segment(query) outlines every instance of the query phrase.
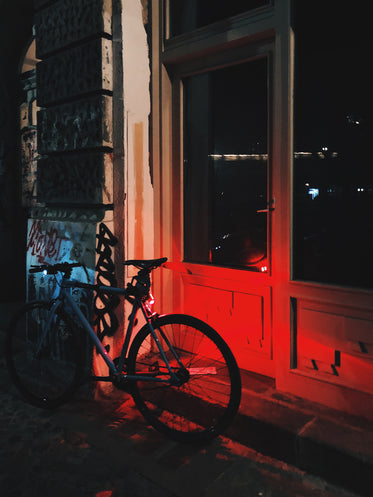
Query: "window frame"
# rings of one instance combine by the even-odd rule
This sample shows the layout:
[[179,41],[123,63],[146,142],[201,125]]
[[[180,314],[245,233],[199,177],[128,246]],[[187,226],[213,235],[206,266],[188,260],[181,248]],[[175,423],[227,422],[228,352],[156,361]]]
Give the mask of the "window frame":
[[247,18],[260,15],[265,11],[273,7],[274,0],[267,0],[266,4],[256,7],[254,7],[238,14],[232,16],[228,16],[224,19],[211,22],[189,31],[172,36],[170,34],[171,31],[170,26],[171,22],[170,17],[170,0],[163,0],[163,14],[165,29],[165,35],[164,37],[165,43],[173,43],[181,37],[188,37],[191,33],[197,35],[202,34],[203,37],[203,31],[208,31],[213,30],[217,31],[229,23],[236,24],[246,24]]
[[162,6],[168,5],[168,0],[153,0],[153,4],[159,2],[161,10],[160,17],[161,22],[159,35],[161,40],[161,63],[167,66],[203,56],[209,56],[233,47],[237,50],[243,45],[257,41],[261,41],[267,39],[273,39],[276,25],[274,4],[273,0],[267,5],[224,20],[216,22],[183,34],[170,38],[168,37],[169,29],[169,21],[166,9],[162,10]]
[[[272,128],[273,119],[272,112],[272,86],[273,44],[270,42],[259,46],[251,45],[238,53],[237,51],[228,58],[220,59],[220,65],[216,59],[213,66],[206,67],[201,60],[199,65],[194,67],[194,71],[190,70],[185,72],[183,64],[179,73],[176,69],[175,73],[180,81],[182,92],[182,80],[196,74],[204,74],[256,61],[257,60],[265,60],[267,68],[266,73],[267,97],[267,153],[266,166],[266,202],[269,212],[272,208],[272,182],[271,178],[272,172],[272,137],[273,133]],[[241,271],[248,271],[253,272],[260,271],[260,269],[254,269],[249,265],[236,265],[232,263],[222,264],[207,262],[198,262],[185,257],[185,241],[183,232],[182,241],[182,248],[181,252],[183,260],[188,263],[210,266],[214,269],[218,267]],[[271,266],[271,225],[272,223],[271,216],[264,212],[261,214],[267,216],[266,223],[266,269],[261,271],[269,274]],[[181,148],[179,153],[184,161],[183,146],[183,123],[181,120],[180,124]],[[184,196],[184,172],[182,169],[181,174],[181,188]],[[183,200],[182,204],[183,228],[185,221],[185,204]],[[181,97],[180,106],[184,99]]]

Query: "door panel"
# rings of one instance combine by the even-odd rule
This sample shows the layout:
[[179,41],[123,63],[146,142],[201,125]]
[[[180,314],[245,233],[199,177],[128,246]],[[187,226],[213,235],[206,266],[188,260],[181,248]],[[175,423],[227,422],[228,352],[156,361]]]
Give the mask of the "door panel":
[[229,345],[238,363],[239,367],[269,376],[274,376],[274,369],[272,351],[271,306],[271,288],[266,286],[252,286],[245,283],[225,280],[212,277],[198,276],[189,272],[199,272],[198,266],[188,265],[189,274],[183,275],[183,281],[184,311],[197,317],[209,323],[225,340]]
[[325,381],[373,394],[373,339],[372,335],[373,323],[373,313],[367,313],[363,315],[355,309],[336,305],[328,305],[318,302],[299,299],[297,303],[296,362],[298,372]]

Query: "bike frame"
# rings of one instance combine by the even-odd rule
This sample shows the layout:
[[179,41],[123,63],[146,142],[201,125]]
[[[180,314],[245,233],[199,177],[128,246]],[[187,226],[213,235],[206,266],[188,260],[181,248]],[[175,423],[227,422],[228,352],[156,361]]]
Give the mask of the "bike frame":
[[[94,285],[63,279],[61,283],[60,291],[51,308],[48,317],[46,329],[49,330],[55,314],[59,306],[64,305],[64,301],[68,302],[83,328],[93,342],[97,350],[107,365],[112,376],[128,380],[147,381],[170,384],[175,385],[179,384],[179,380],[171,368],[161,343],[152,325],[151,317],[148,313],[143,302],[140,298],[131,296],[131,302],[133,307],[129,317],[129,321],[117,367],[83,313],[73,298],[69,290],[71,288],[80,288],[89,289],[108,294],[119,294],[128,300],[128,291],[122,288],[103,286],[98,287]],[[121,373],[126,360],[130,342],[132,336],[136,316],[140,308],[146,322],[150,329],[151,333],[164,361],[170,376],[165,379],[148,375]],[[183,366],[176,353],[166,336],[162,333],[162,337],[181,367]],[[103,381],[110,379],[110,376],[106,377],[99,377],[95,379]]]

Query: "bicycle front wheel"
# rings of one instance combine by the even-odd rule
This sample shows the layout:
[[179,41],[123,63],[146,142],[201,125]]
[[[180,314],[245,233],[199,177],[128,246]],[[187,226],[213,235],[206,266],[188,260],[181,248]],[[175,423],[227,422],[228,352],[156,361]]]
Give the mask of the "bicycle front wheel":
[[60,405],[68,400],[78,385],[83,369],[83,357],[81,350],[78,330],[73,324],[65,312],[59,308],[54,315],[49,329],[46,329],[48,316],[51,304],[47,302],[39,301],[25,305],[12,320],[9,327],[6,340],[6,359],[9,373],[17,388],[29,402],[39,407],[50,408]]
[[149,326],[145,325],[136,336],[131,347],[128,360],[128,373],[146,376],[148,380],[134,382],[132,393],[135,403],[147,421],[156,429],[174,439],[182,441],[207,440],[221,433],[228,427],[238,410],[241,396],[241,386],[240,373],[234,357],[228,346],[215,330],[200,320],[187,315],[176,314],[159,317],[152,324],[163,349],[168,363],[179,381],[174,385],[163,381],[171,378],[168,367],[154,339]]

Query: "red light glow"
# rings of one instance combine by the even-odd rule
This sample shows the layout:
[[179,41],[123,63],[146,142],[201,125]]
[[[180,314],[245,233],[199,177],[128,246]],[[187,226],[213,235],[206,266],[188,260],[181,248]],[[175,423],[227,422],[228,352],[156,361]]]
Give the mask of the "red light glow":
[[152,294],[150,292],[149,294],[149,298],[147,302],[147,303],[149,306],[153,306],[155,302],[155,300]]

